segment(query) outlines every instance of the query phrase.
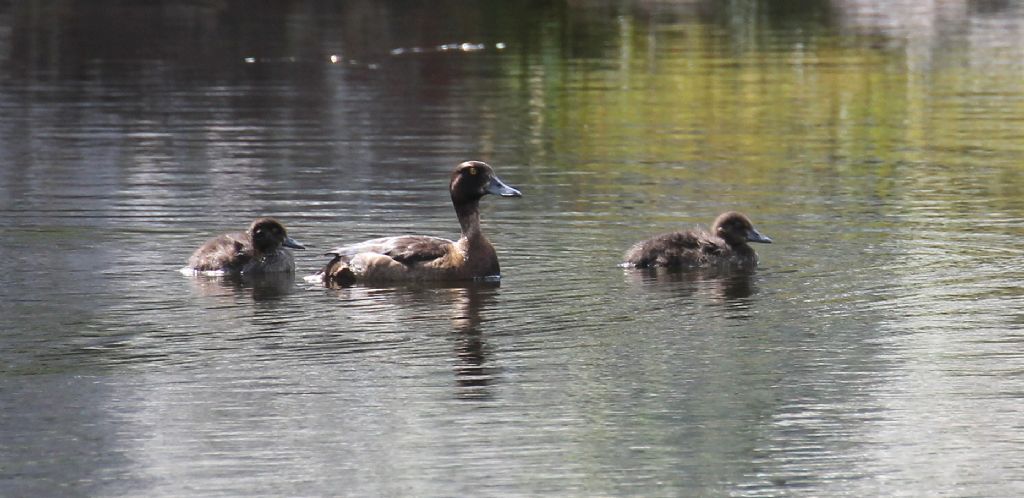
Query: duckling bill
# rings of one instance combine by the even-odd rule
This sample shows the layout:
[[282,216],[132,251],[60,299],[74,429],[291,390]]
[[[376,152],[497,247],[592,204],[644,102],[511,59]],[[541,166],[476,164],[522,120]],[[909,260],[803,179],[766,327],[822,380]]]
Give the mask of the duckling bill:
[[483,233],[480,226],[479,203],[484,196],[491,194],[501,197],[522,197],[521,191],[505,184],[488,164],[478,161],[468,161],[458,165],[450,175],[449,191],[461,228],[461,237],[456,241],[426,235],[407,235],[378,238],[336,248],[326,253],[331,259],[320,272],[305,279],[313,282],[320,281],[328,285],[349,285],[356,282],[377,283],[412,281],[445,281],[476,280],[500,277],[500,267],[495,249]]
[[192,254],[188,261],[186,270],[194,272],[214,272],[228,274],[238,274],[295,272],[295,264],[291,252],[284,248],[304,249],[304,246],[288,236],[284,225],[272,218],[261,218],[252,222],[248,231],[221,235],[207,241]]
[[625,261],[623,266],[634,268],[669,267],[698,267],[722,265],[754,268],[758,261],[757,253],[747,243],[771,243],[772,239],[756,230],[747,216],[737,212],[727,212],[718,216],[709,232],[702,230],[690,230],[667,233],[636,243],[624,255]]

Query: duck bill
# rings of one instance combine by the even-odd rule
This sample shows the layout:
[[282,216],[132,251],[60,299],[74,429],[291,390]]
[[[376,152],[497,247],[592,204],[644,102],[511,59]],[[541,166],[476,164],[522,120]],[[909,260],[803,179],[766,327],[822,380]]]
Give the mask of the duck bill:
[[282,246],[297,249],[305,249],[306,247],[302,244],[298,242],[290,237],[286,237],[282,243]]
[[747,239],[749,242],[764,243],[772,243],[772,239],[767,236],[762,234],[755,229],[750,229],[747,233]]
[[522,195],[520,191],[507,185],[494,175],[486,188],[486,192],[503,197],[521,197]]

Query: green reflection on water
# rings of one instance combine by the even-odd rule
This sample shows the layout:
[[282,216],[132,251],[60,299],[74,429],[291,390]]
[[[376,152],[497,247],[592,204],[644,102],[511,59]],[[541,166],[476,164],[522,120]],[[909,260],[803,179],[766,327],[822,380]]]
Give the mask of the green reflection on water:
[[[530,127],[529,161],[547,164],[566,173],[559,179],[588,192],[623,188],[649,199],[666,199],[683,184],[755,201],[759,191],[807,192],[890,205],[888,212],[916,211],[922,198],[936,201],[956,219],[963,208],[957,201],[978,200],[974,216],[993,210],[1022,214],[1019,158],[1024,149],[1024,82],[1020,76],[1020,49],[999,42],[975,43],[969,31],[937,39],[899,38],[876,34],[851,36],[837,25],[823,26],[816,15],[775,28],[768,22],[738,31],[732,25],[685,17],[664,22],[624,13],[606,21],[608,39],[599,41],[600,55],[565,48],[562,31],[540,32],[542,39],[518,57],[505,57],[505,95],[515,95]],[[940,192],[954,190],[952,198]]]

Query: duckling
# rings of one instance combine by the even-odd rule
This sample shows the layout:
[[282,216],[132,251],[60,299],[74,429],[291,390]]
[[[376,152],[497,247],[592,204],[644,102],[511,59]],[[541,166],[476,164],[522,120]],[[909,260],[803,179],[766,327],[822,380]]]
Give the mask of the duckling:
[[232,274],[295,272],[295,264],[291,252],[284,248],[304,249],[305,247],[287,235],[286,230],[282,224],[271,218],[261,218],[254,221],[246,232],[224,234],[211,239],[198,248],[188,260],[186,271]]
[[425,235],[407,235],[377,238],[333,249],[325,254],[333,257],[318,274],[306,277],[306,281],[348,286],[354,282],[376,283],[411,281],[448,281],[494,279],[500,278],[500,268],[495,249],[480,229],[479,200],[489,193],[503,197],[522,197],[520,191],[505,184],[495,173],[491,166],[481,161],[467,161],[458,165],[450,175],[449,191],[461,229],[461,237],[456,241]]
[[757,231],[747,216],[737,212],[727,212],[718,216],[712,226],[710,233],[702,230],[690,230],[667,233],[636,243],[625,253],[623,266],[631,268],[670,267],[696,267],[722,265],[753,268],[757,265],[758,259],[755,251],[747,243],[771,243],[772,239]]

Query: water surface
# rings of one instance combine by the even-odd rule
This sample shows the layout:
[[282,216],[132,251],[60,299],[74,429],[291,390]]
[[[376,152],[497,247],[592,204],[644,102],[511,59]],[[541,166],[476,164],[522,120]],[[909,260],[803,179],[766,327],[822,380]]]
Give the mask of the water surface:
[[[553,2],[408,5],[404,2],[285,2],[257,9],[218,2],[163,2],[137,8],[113,1],[105,9],[57,1],[0,5],[0,255],[6,275],[0,290],[0,495],[698,496],[1015,496],[1024,491],[1022,237],[1024,233],[1024,13],[1016,2],[802,2],[788,10],[757,2]],[[524,198],[483,200],[484,229],[500,251],[501,285],[321,288],[300,281],[327,260],[318,253],[341,243],[403,232],[456,237],[458,228],[446,191],[448,172],[465,159],[487,160]],[[776,243],[757,247],[762,263],[756,272],[635,272],[616,267],[629,244],[654,233],[700,225],[729,209],[745,211]],[[295,279],[242,282],[184,277],[176,271],[206,237],[243,228],[260,215],[277,216],[309,250],[298,253]]]

